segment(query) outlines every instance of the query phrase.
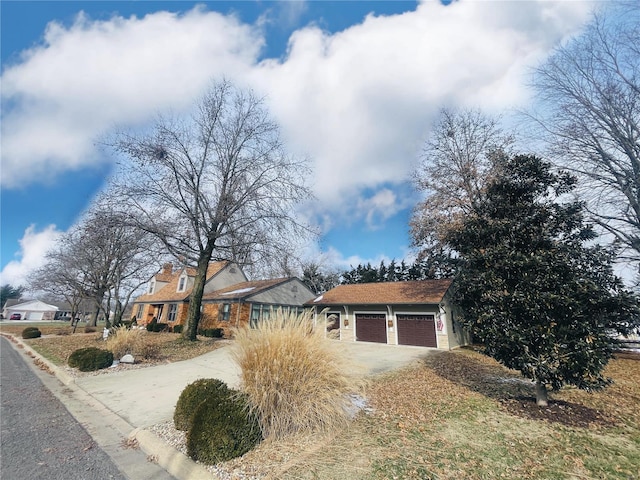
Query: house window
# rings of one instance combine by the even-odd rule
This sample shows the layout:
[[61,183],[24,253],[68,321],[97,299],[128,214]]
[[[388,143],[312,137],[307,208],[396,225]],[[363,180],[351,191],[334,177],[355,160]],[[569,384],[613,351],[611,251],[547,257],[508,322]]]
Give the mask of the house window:
[[144,306],[143,304],[139,304],[137,308],[136,318],[137,320],[141,319],[143,314]]
[[177,304],[169,304],[168,315],[167,313],[167,318],[169,322],[173,322],[176,320],[177,312]]
[[153,294],[154,293],[155,285],[155,280],[152,280],[149,285],[148,295],[149,294]]
[[230,318],[230,309],[231,305],[227,303],[224,303],[222,307],[222,321],[224,321],[228,322]]
[[256,327],[259,321],[260,317],[260,306],[258,305],[252,305],[251,315],[250,320],[250,325],[253,329],[254,328]]
[[183,276],[179,278],[179,282],[177,291],[180,292],[184,291],[185,290],[186,282],[186,278],[187,277]]

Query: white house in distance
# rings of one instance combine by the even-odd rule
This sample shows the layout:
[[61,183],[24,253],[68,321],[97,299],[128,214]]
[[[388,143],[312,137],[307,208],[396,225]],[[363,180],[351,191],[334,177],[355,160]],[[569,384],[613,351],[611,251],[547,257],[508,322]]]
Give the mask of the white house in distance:
[[3,313],[5,319],[13,319],[18,320],[17,315],[20,316],[19,320],[35,321],[50,321],[54,320],[55,315],[58,310],[57,306],[47,304],[38,300],[32,300],[22,303],[15,304],[9,306],[5,305]]

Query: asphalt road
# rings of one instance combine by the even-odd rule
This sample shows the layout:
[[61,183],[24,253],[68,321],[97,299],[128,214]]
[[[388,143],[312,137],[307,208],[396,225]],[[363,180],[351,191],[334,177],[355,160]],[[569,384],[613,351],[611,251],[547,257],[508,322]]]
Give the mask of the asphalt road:
[[64,406],[45,386],[5,338],[0,338],[0,475],[3,480],[31,480],[36,479],[59,480],[127,480],[108,456],[93,440],[86,431],[73,417]]

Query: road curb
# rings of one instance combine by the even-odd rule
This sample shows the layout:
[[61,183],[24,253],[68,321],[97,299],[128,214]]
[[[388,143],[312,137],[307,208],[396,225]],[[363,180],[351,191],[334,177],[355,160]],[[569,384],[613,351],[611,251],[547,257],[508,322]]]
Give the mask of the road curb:
[[[75,378],[70,375],[63,369],[55,365],[32,348],[16,335],[4,332],[0,334],[9,340],[14,348],[21,350],[32,360],[33,368],[43,370],[53,376],[61,383],[72,391],[76,391],[90,400],[84,404],[98,412],[102,410],[101,415],[114,415],[112,425],[130,439],[135,439],[138,445],[148,456],[148,460],[156,463],[174,477],[179,480],[217,480],[219,477],[191,459],[148,430],[141,428],[135,428],[97,399],[83,389],[75,382]],[[78,418],[70,409],[69,412],[82,424],[86,426],[85,419]]]
[[169,473],[179,479],[184,480],[214,480],[218,478],[215,474],[195,462],[181,452],[177,450],[148,430],[141,428],[136,428],[129,435],[129,439],[135,439],[142,450],[149,455],[152,456],[151,460],[157,463]]

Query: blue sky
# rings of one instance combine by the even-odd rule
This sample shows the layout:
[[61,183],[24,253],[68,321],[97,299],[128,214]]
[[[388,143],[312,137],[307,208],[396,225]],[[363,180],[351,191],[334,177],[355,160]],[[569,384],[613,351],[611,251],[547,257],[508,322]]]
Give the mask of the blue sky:
[[292,153],[309,156],[314,166],[313,185],[316,201],[304,212],[321,226],[323,234],[318,245],[309,246],[308,255],[340,269],[361,263],[410,257],[408,225],[411,209],[418,199],[408,181],[431,125],[441,107],[479,107],[493,114],[527,106],[530,94],[526,86],[531,67],[544,60],[558,43],[580,31],[596,2],[533,1],[521,2],[435,1],[230,1],[226,2],[82,1],[5,1],[0,2],[2,71],[2,142],[0,206],[1,248],[1,283],[24,283],[32,269],[40,266],[47,247],[74,224],[111,173],[114,159],[95,143],[115,126],[145,125],[157,112],[183,108],[197,98],[212,79],[224,77],[264,95]]

